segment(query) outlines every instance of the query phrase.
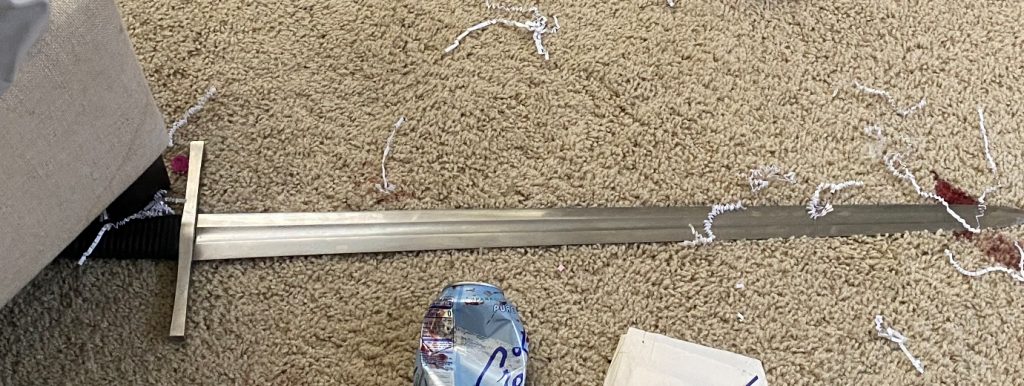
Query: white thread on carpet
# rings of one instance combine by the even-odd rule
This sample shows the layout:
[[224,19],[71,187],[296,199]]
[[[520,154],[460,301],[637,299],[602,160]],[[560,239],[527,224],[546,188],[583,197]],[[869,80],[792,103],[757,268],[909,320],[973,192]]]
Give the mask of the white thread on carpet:
[[[918,183],[916,178],[904,164],[902,159],[903,155],[896,152],[885,154],[888,139],[884,133],[884,129],[878,125],[867,125],[864,130],[866,134],[877,140],[876,148],[872,149],[873,156],[884,154],[883,160],[888,170],[897,177],[909,182],[920,196],[936,200],[943,205],[948,213],[961,224],[964,228],[973,233],[980,233],[980,218],[984,216],[987,209],[986,200],[987,195],[997,190],[998,186],[987,188],[978,199],[978,210],[975,218],[977,227],[971,227],[966,220],[953,211],[950,205],[941,197],[931,192],[926,192]],[[984,130],[983,116],[979,108],[979,115],[981,119],[982,134],[986,149],[986,157],[989,157],[987,134]],[[913,150],[911,141],[905,137],[904,138],[908,143],[908,150]],[[995,175],[995,166],[994,161],[991,168]]]
[[690,228],[694,236],[694,240],[681,242],[683,245],[692,246],[709,244],[716,238],[712,230],[712,226],[715,219],[720,214],[728,212],[747,209],[743,206],[741,201],[729,204],[714,204],[708,214],[707,218],[704,222],[704,227],[705,235],[700,235],[693,226],[691,223]]
[[925,191],[919,184],[911,171],[903,164],[902,157],[899,153],[890,153],[885,156],[884,161],[887,168],[893,175],[910,183],[918,195],[937,201],[944,206],[947,212],[955,219],[967,230],[973,233],[980,233],[980,229],[972,226],[962,217],[953,210],[947,201],[934,193]]
[[[811,219],[817,219],[823,217],[834,210],[834,208],[830,200],[831,196],[842,190],[854,187],[860,187],[864,186],[864,182],[851,180],[842,182],[837,184],[833,183],[823,183],[818,185],[815,191],[812,195],[806,207],[809,215]],[[821,192],[828,188],[830,197],[824,200],[821,199]]]
[[540,10],[535,6],[527,7],[516,5],[510,5],[493,2],[489,0],[485,0],[485,6],[488,10],[497,11],[503,11],[512,13],[535,14]]
[[989,187],[985,189],[978,199],[977,210],[977,214],[975,217],[976,221],[976,225],[979,229],[981,228],[980,219],[985,216],[985,213],[987,209],[987,205],[986,198],[989,193],[996,191],[1000,187],[996,186],[997,187]]
[[184,198],[172,197],[165,197],[165,202],[169,203],[178,204],[182,204],[186,203]]
[[387,139],[383,152],[381,164],[382,179],[382,183],[376,185],[376,188],[382,193],[389,194],[394,192],[397,188],[397,186],[389,182],[387,177],[386,162],[391,152],[394,139],[398,129],[405,121],[405,117],[401,116],[394,125]]
[[558,272],[564,272],[566,268],[563,264],[560,263],[556,268]]
[[[975,218],[977,227],[972,227],[965,219],[955,212],[943,198],[931,192],[927,192],[921,187],[912,173],[902,160],[903,155],[897,152],[893,152],[884,155],[883,159],[887,168],[893,175],[910,183],[918,195],[935,200],[942,204],[950,215],[955,219],[967,230],[973,233],[980,233],[980,218],[984,216],[987,207],[985,199],[988,194],[994,192],[999,186],[987,188],[978,199],[978,212]],[[873,154],[877,149],[878,154],[885,153],[885,148],[888,140],[884,133],[884,129],[878,125],[870,125],[865,127],[864,132],[877,140],[877,148],[872,150]],[[979,107],[980,125],[985,149],[986,159],[991,161],[988,149],[988,140],[987,133],[984,128],[983,115]],[[994,175],[996,170],[994,161],[989,165]],[[912,145],[910,139],[905,139],[908,143]],[[908,150],[914,150],[911,146]]]
[[881,126],[876,124],[874,125],[869,125],[864,128],[864,133],[877,140],[876,142],[868,145],[868,152],[872,159],[881,159],[884,155],[888,144],[888,140],[884,133],[884,128]]
[[778,166],[774,165],[766,165],[750,171],[750,175],[748,178],[752,193],[756,193],[768,187],[771,183],[771,181],[783,181],[792,184],[796,184],[796,173],[792,171],[783,174]]
[[495,24],[500,24],[516,28],[520,28],[532,32],[534,43],[538,54],[544,56],[545,60],[549,60],[549,54],[546,48],[543,44],[543,35],[557,33],[560,27],[557,16],[553,17],[554,26],[549,29],[547,17],[542,14],[536,6],[525,8],[517,6],[513,7],[500,5],[495,5],[486,0],[485,5],[489,10],[501,10],[511,12],[533,13],[533,19],[525,22],[521,22],[508,19],[498,18],[486,20],[475,25],[467,29],[456,37],[452,45],[448,46],[443,52],[447,54],[456,49],[467,36],[473,32],[484,29]]
[[868,144],[868,153],[871,158],[876,159],[882,159],[889,150],[890,145],[896,143],[895,139],[901,140],[903,144],[901,151],[908,157],[913,155],[920,146],[917,140],[911,138],[904,134],[898,132],[892,133],[893,140],[890,139],[886,130],[880,125],[875,124],[865,126],[864,133],[876,141]]
[[995,163],[991,152],[989,139],[985,125],[983,107],[979,106],[977,109],[979,118],[979,126],[981,137],[983,142],[984,154],[988,165],[993,175],[997,174],[997,167]]
[[737,282],[734,287],[736,289],[741,289],[739,290],[745,289],[745,284],[743,280],[742,279],[738,281]]
[[[997,170],[997,166],[992,155],[990,148],[990,141],[985,124],[983,107],[979,106],[977,110],[979,118],[979,129],[983,144],[983,149],[985,158],[994,179],[998,176]],[[984,216],[987,209],[987,203],[986,201],[987,195],[995,191],[1001,187],[998,186],[990,186],[984,190],[978,199],[978,204],[977,215],[975,216],[977,227],[981,229],[980,218]]]
[[81,256],[77,263],[80,266],[84,264],[86,260],[92,253],[106,232],[120,227],[134,220],[165,216],[174,214],[174,210],[165,203],[166,190],[160,190],[154,196],[153,200],[145,207],[141,210],[115,223],[107,223],[102,226],[93,241],[87,249]]
[[745,320],[745,316],[741,313],[737,313],[736,316],[738,321],[740,322],[744,322]]
[[879,141],[884,141],[886,140],[884,136],[884,128],[877,124],[865,126],[864,132],[869,135],[875,138]]
[[894,97],[887,91],[866,86],[854,80],[854,86],[858,91],[869,94],[883,97],[886,101],[894,110],[896,114],[904,118],[916,111],[926,107],[926,98],[923,97],[918,103],[905,109],[900,109],[897,104]]
[[923,96],[922,99],[915,105],[903,110],[898,110],[896,113],[902,117],[905,117],[914,112],[918,110],[923,109],[926,105],[926,100]]
[[199,98],[195,104],[191,107],[176,121],[172,125],[168,130],[169,139],[168,146],[169,147],[175,146],[174,137],[178,130],[188,124],[190,118],[204,108],[207,102],[215,96],[217,92],[215,86],[210,86],[204,94]]
[[1020,245],[1016,240],[1014,244],[1018,251],[1020,258],[1017,271],[1004,266],[992,266],[972,271],[964,268],[960,263],[955,260],[955,255],[951,250],[947,249],[945,251],[950,263],[960,274],[971,277],[978,277],[995,272],[1001,272],[1007,274],[1013,279],[1019,282],[1024,282],[1024,250]]
[[667,5],[670,7],[675,7],[675,1],[673,0],[667,0]]
[[924,367],[921,361],[914,356],[909,350],[906,345],[908,339],[903,334],[889,326],[883,326],[884,320],[883,315],[876,315],[874,322],[875,324],[875,328],[879,337],[885,338],[898,345],[901,350],[907,357],[918,372],[922,374],[924,373]]

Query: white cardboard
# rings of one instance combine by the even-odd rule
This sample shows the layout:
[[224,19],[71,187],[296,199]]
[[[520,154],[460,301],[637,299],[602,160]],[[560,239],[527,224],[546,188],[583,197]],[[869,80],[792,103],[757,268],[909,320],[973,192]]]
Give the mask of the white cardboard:
[[689,385],[714,386],[720,385],[757,386],[767,386],[767,381],[762,364],[759,360],[737,354],[671,338],[661,335],[631,328],[621,337],[605,380],[605,386]]

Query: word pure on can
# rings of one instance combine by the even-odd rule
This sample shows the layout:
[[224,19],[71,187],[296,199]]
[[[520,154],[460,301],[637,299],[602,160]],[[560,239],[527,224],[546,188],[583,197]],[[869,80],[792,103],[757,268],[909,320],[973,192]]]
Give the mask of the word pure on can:
[[489,284],[464,282],[450,285],[444,288],[425,314],[421,329],[420,345],[414,377],[413,386],[475,386],[479,385],[520,386],[525,384],[529,347],[527,334],[521,322],[516,307],[507,301],[501,289]]

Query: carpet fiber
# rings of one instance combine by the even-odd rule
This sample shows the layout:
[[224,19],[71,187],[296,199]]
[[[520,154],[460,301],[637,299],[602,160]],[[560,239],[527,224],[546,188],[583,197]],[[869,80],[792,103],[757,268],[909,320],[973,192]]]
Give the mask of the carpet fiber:
[[[817,183],[859,179],[867,185],[843,194],[836,203],[926,203],[871,155],[864,126],[875,123],[918,144],[907,161],[927,189],[932,185],[931,169],[975,194],[991,183],[978,134],[976,106],[983,104],[1003,187],[991,204],[1024,206],[1021,155],[1024,83],[1018,64],[1024,8],[1013,2],[683,0],[672,10],[659,0],[543,2],[542,12],[559,17],[561,32],[543,37],[551,61],[537,55],[528,31],[498,26],[473,34],[449,56],[441,53],[463,29],[491,17],[528,18],[489,11],[473,0],[389,1],[120,1],[122,12],[158,102],[170,118],[185,110],[210,83],[222,92],[180,135],[180,140],[208,140],[201,209],[207,212],[313,211],[448,208],[705,205],[743,200],[749,205],[805,204]],[[1024,378],[1019,361],[1024,328],[1024,287],[999,273],[976,280],[956,274],[942,253],[947,246],[959,251],[969,268],[990,263],[974,245],[946,233],[722,243],[696,248],[673,244],[564,247],[285,258],[195,264],[185,344],[167,342],[175,264],[171,262],[91,260],[83,267],[57,260],[0,312],[0,384],[316,384],[397,385],[410,383],[421,318],[432,297],[449,281],[495,282],[519,308],[531,336],[530,383],[538,385],[601,383],[619,336],[631,326],[761,359],[771,384],[1010,384]],[[753,195],[745,178],[749,170],[766,163],[797,171],[797,185],[776,184]],[[909,338],[909,349],[923,361],[926,372],[920,376],[894,344],[876,336],[872,320],[879,313]],[[396,136],[388,174],[400,193],[388,196],[378,193],[380,151],[393,123],[402,114],[409,119]],[[881,98],[859,93],[850,86],[854,80],[891,91],[901,108],[927,96],[928,107],[903,119]],[[178,145],[167,156],[187,151]],[[185,181],[174,181],[179,196]]]

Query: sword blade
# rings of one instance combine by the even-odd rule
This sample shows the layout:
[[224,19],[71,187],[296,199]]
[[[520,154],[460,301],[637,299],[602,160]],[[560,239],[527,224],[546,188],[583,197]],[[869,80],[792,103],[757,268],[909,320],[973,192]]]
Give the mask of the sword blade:
[[[314,213],[199,214],[196,221],[194,260],[230,259],[263,257],[428,250],[622,243],[677,242],[694,239],[690,226],[702,233],[709,207],[666,207],[662,208],[573,208],[551,209],[438,210]],[[817,220],[810,219],[805,208],[795,206],[755,207],[719,215],[712,228],[718,240],[760,239],[799,237],[826,237],[887,234],[915,231],[960,230],[960,225],[939,205],[879,205],[875,206],[836,206],[834,212]],[[982,227],[1004,227],[1024,223],[1024,211],[1002,207],[989,207],[981,222]],[[973,223],[977,208],[973,206],[953,206],[956,212]]]
[[[390,211],[374,212],[235,214],[196,214],[204,143],[194,141],[190,146],[189,174],[187,182],[185,208],[181,218],[178,272],[170,334],[171,338],[184,338],[190,270],[193,260],[204,260],[374,252],[619,243],[692,241],[691,226],[701,232],[710,207],[662,208],[584,208],[550,209]],[[960,230],[960,225],[939,205],[882,205],[878,206],[838,206],[826,217],[811,221],[803,207],[759,207],[721,214],[712,225],[719,240],[872,235],[913,231]],[[1024,210],[993,206],[980,221],[980,227],[1006,227],[1024,223]],[[957,206],[953,209],[962,217],[974,222],[975,206]]]

